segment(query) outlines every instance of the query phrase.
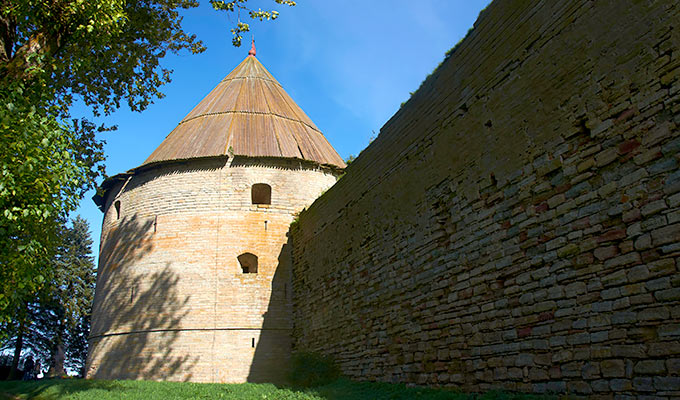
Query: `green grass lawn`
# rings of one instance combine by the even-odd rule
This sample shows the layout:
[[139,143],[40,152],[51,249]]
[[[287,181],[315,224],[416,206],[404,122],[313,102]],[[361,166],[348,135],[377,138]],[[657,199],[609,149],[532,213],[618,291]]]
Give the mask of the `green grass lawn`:
[[536,399],[549,397],[542,397],[496,392],[479,395],[467,394],[446,390],[416,388],[399,385],[379,383],[360,383],[342,379],[327,385],[309,389],[295,389],[278,387],[271,384],[210,384],[142,381],[103,381],[72,379],[64,380],[46,380],[26,382],[18,381],[0,382],[0,399],[41,399],[45,400],[60,399],[83,399],[91,400],[124,399],[164,400],[175,399],[296,399],[304,400],[345,399],[371,400],[386,399],[422,399],[433,400],[456,399]]

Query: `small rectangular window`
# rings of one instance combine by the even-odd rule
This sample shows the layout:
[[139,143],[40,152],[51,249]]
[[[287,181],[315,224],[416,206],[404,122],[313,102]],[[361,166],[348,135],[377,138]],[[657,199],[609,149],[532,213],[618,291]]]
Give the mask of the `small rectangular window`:
[[252,204],[261,205],[266,205],[271,204],[271,186],[267,184],[261,183],[257,183],[252,186],[251,191],[251,196]]

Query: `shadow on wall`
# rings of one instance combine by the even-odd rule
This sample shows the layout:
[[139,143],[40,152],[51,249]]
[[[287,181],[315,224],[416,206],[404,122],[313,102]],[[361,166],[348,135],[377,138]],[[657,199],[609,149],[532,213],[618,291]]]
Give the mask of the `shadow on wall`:
[[126,379],[189,380],[196,358],[186,355],[173,355],[173,344],[177,341],[181,322],[188,313],[185,309],[190,296],[180,296],[177,287],[179,276],[172,269],[170,263],[155,265],[139,264],[140,260],[153,249],[154,219],[142,221],[135,217],[121,221],[119,226],[111,230],[102,247],[95,300],[93,310],[94,319],[89,340],[90,352],[88,359],[88,378],[105,379]]
[[291,351],[292,315],[292,286],[291,282],[292,250],[291,239],[288,235],[288,242],[283,245],[279,254],[277,267],[272,278],[271,293],[267,310],[263,316],[263,324],[259,339],[256,341],[254,354],[248,377],[248,382],[268,382],[278,384],[285,383],[289,367]]

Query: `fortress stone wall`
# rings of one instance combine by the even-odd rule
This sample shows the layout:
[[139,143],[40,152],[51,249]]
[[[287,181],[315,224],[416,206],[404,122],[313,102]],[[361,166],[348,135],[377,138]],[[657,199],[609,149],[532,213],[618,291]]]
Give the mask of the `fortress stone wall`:
[[619,395],[680,397],[680,5],[677,1],[546,1],[496,0],[481,14],[473,30],[382,129],[378,138],[348,167],[346,175],[305,212],[293,230],[294,349],[333,354],[345,374],[357,379],[460,387],[474,391],[501,388],[524,391],[570,393],[608,399]]
[[[88,378],[112,379],[182,380],[205,382],[281,381],[289,358],[291,325],[290,250],[287,235],[293,215],[336,181],[336,173],[306,161],[236,156],[196,159],[150,165],[119,176],[106,196],[97,282],[87,373]],[[252,204],[251,187],[260,182],[271,186],[271,205]],[[245,252],[258,256],[258,273],[243,273],[237,257]]]

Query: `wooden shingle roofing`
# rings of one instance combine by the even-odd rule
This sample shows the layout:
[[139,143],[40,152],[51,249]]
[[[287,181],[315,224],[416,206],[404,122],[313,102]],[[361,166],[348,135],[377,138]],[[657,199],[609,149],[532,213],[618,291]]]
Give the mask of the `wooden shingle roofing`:
[[344,168],[345,163],[310,119],[285,91],[277,81],[253,55],[249,55],[204,98],[178,125],[146,160],[143,165],[164,161],[227,155],[237,155],[255,157],[275,157],[296,158]]

